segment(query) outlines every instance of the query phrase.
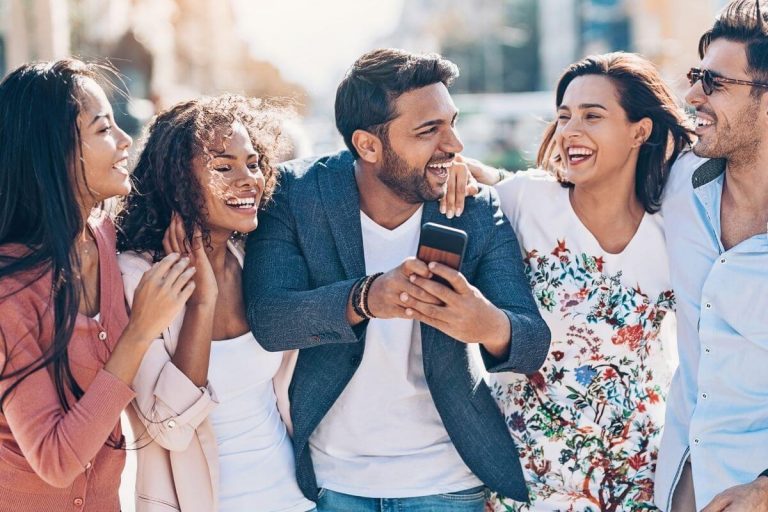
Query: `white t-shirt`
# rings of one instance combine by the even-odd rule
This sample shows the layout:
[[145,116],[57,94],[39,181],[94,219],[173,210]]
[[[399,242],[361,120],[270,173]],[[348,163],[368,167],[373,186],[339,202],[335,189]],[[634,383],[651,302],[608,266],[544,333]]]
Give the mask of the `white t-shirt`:
[[219,452],[220,474],[219,512],[254,510],[265,512],[303,512],[314,509],[314,504],[303,496],[296,482],[292,444],[279,414],[272,380],[279,368],[283,357],[283,352],[267,352],[257,343],[251,331],[237,338],[212,342],[209,380],[216,390],[219,404],[209,416],[215,434]]
[[[379,498],[412,497],[459,491],[482,485],[460,458],[443,425],[428,389],[424,373],[419,322],[405,319],[371,319],[366,331],[365,350],[360,366],[338,399],[328,412],[310,439],[311,452],[319,486],[350,495]],[[389,271],[417,252],[422,212],[422,207],[393,231],[382,227],[361,212],[362,233],[367,274]]]
[[553,334],[549,353],[541,369],[530,375],[495,373],[490,375],[493,394],[503,412],[511,434],[517,445],[531,500],[530,505],[492,499],[494,511],[525,511],[596,510],[595,497],[605,497],[606,507],[616,510],[651,510],[655,464],[665,413],[665,397],[673,370],[665,355],[674,352],[672,319],[675,300],[671,289],[661,214],[645,214],[629,244],[618,254],[607,253],[579,218],[570,204],[569,191],[543,170],[520,172],[496,186],[504,213],[510,221],[522,249],[526,275],[539,311]]

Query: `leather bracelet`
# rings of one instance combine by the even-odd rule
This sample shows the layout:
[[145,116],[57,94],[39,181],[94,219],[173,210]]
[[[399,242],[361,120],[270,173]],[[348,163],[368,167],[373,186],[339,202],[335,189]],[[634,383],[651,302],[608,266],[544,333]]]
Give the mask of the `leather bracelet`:
[[351,298],[351,301],[353,309],[358,316],[365,319],[369,319],[360,305],[362,300],[362,286],[364,282],[367,278],[367,276],[363,276],[363,277],[357,280],[353,286]]
[[369,307],[368,300],[371,285],[375,280],[383,274],[383,272],[379,272],[368,276],[363,284],[362,289],[362,300],[361,305],[363,310],[368,316],[368,318],[377,318],[371,311]]

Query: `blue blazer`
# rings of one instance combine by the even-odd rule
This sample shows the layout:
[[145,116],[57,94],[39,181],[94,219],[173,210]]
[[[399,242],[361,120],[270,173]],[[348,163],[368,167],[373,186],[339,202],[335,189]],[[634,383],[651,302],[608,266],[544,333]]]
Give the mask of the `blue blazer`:
[[[308,443],[310,436],[357,370],[365,348],[365,322],[351,328],[346,319],[346,307],[351,287],[365,272],[358,189],[354,175],[354,159],[348,151],[313,160],[293,161],[282,165],[281,184],[267,210],[261,214],[259,229],[248,237],[244,270],[244,287],[248,321],[255,336],[267,351],[301,349],[289,391],[298,484],[307,498],[316,501],[318,490]],[[439,213],[437,202],[424,203],[423,222],[437,222],[467,231],[469,240],[461,270],[468,280],[509,317],[512,332],[510,353],[506,360],[497,360],[481,348],[485,365],[490,372],[509,371],[528,374],[540,369],[549,348],[550,332],[540,316],[524,274],[520,250],[510,224],[502,214],[495,191],[484,187],[476,197],[468,197],[462,217],[450,219]],[[449,436],[465,463],[489,488],[515,500],[527,501],[528,495],[517,452],[502,415],[482,377],[471,370],[466,345],[423,323],[421,328],[425,376],[432,397]]]

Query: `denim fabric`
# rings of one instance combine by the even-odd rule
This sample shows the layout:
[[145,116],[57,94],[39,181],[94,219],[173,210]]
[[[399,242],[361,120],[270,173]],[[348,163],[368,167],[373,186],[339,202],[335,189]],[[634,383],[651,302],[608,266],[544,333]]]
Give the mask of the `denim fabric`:
[[317,505],[317,512],[483,512],[488,493],[487,487],[482,486],[458,492],[420,497],[404,498],[388,498],[384,499],[359,497],[340,493],[325,489],[320,490]]

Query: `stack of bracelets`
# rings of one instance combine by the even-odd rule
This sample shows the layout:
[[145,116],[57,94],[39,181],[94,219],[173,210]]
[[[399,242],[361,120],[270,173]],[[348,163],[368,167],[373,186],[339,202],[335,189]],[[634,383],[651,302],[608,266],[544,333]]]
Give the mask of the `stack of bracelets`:
[[354,310],[357,315],[367,320],[376,317],[370,311],[368,303],[368,296],[372,282],[384,273],[380,272],[374,274],[362,277],[357,281],[353,287],[352,296],[352,305]]

